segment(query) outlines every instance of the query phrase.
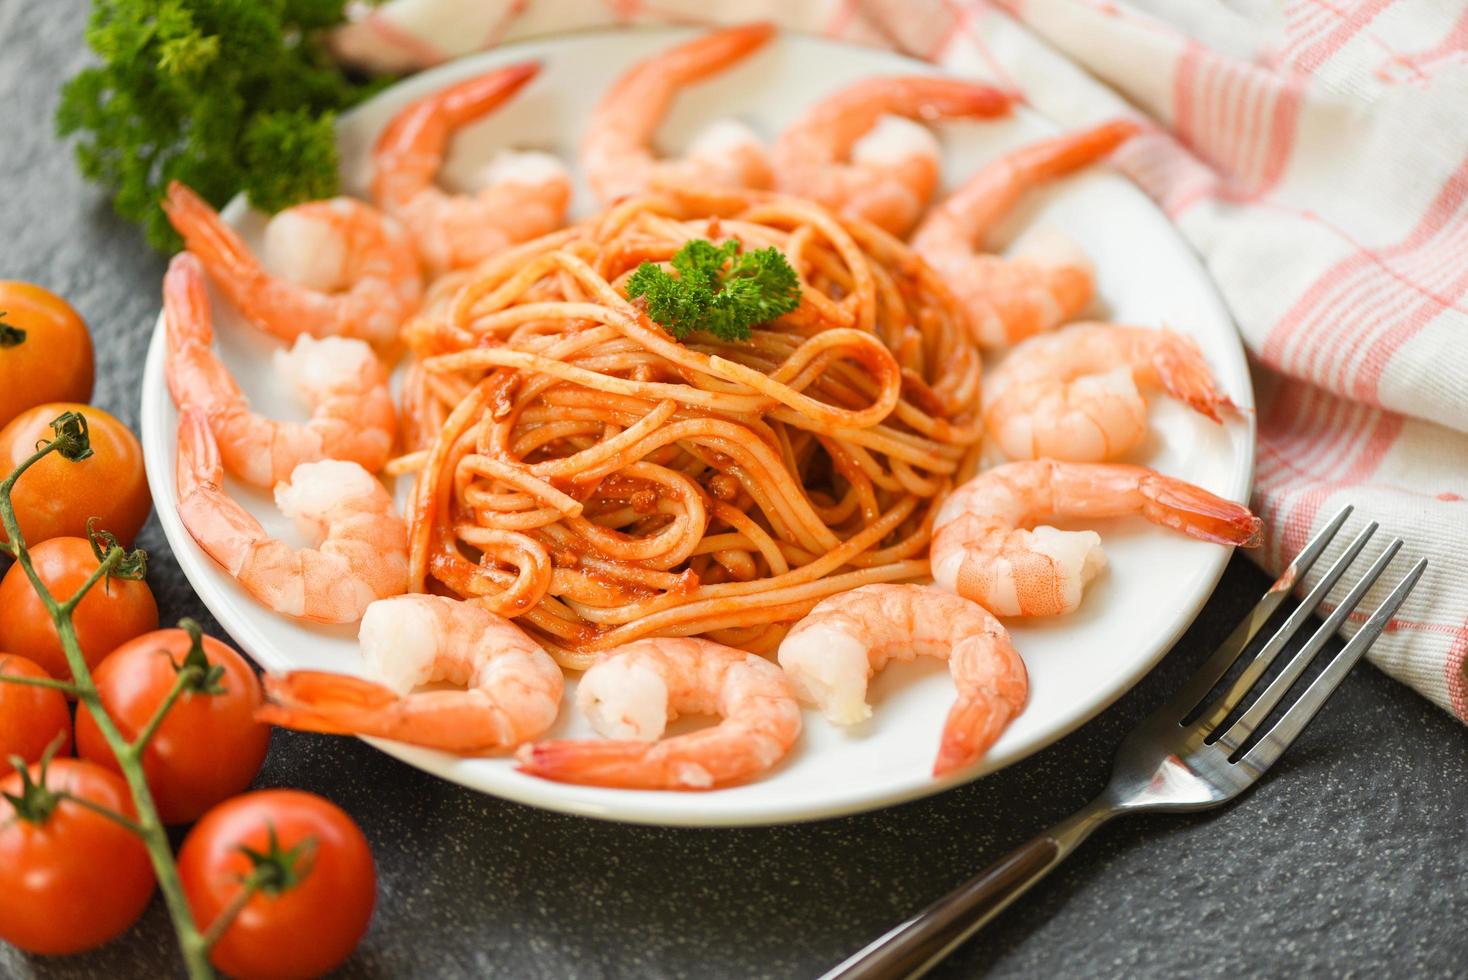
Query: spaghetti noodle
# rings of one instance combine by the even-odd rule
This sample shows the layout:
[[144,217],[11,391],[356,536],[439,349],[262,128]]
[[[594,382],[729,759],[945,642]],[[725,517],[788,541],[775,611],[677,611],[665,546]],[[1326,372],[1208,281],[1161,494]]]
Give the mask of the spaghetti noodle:
[[[516,620],[568,668],[585,668],[601,650],[647,635],[699,635],[757,652],[773,650],[790,625],[826,596],[864,584],[927,578],[926,552],[937,505],[952,486],[977,468],[980,356],[945,285],[906,245],[872,226],[836,216],[811,202],[766,193],[706,192],[643,197],[618,204],[594,218],[505,252],[469,273],[452,273],[435,284],[424,313],[404,330],[415,356],[403,397],[411,453],[395,463],[395,472],[418,471],[410,513],[411,588],[470,598]],[[643,261],[666,262],[687,240],[738,241],[745,250],[776,246],[800,276],[800,307],[738,342],[700,334],[676,342],[625,296],[624,281]]]

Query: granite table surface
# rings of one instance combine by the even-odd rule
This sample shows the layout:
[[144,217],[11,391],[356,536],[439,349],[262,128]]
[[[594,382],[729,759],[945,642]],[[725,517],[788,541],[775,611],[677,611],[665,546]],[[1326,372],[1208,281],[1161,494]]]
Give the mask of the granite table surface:
[[[558,815],[484,796],[423,774],[354,740],[277,731],[257,786],[309,789],[339,804],[364,828],[379,867],[378,907],[369,933],[339,973],[349,977],[811,977],[1097,793],[1122,736],[1186,677],[1268,584],[1256,567],[1236,555],[1208,606],[1175,650],[1144,681],[1084,727],[1029,759],[969,786],[881,812],[797,826],[720,830],[645,828]],[[1419,696],[1365,664],[1352,674],[1305,735],[1255,790],[1233,806],[1197,816],[1139,816],[1105,827],[1069,861],[932,975],[940,977],[1443,976],[1468,974],[1468,731]],[[82,0],[0,0],[0,277],[39,282],[71,299],[92,327],[99,357],[95,402],[136,427],[144,349],[157,312],[163,263],[78,175],[50,123],[59,83],[84,62]],[[0,977],[153,977],[178,971],[167,915],[157,900],[135,928],[98,952],[64,959],[27,958],[0,942]],[[216,631],[152,519],[142,537],[164,623],[194,615]]]

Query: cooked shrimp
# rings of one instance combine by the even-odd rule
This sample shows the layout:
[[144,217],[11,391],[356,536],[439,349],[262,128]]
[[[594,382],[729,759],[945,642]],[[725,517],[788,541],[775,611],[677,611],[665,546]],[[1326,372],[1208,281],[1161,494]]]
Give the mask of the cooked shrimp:
[[186,186],[174,180],[162,205],[189,251],[198,256],[218,286],[249,322],[288,342],[302,335],[356,337],[381,349],[393,345],[399,324],[416,309],[422,293],[422,280],[412,243],[397,223],[365,203],[345,197],[309,202],[284,210],[272,218],[265,232],[264,264],[206,202]]
[[815,704],[830,722],[842,725],[856,724],[872,715],[865,698],[869,679],[891,660],[910,661],[921,655],[947,659],[958,696],[945,721],[933,775],[940,776],[977,762],[1024,706],[1028,695],[1028,674],[1004,627],[984,608],[964,598],[929,586],[876,583],[824,598],[785,636],[777,656],[801,700]]
[[1099,537],[1094,531],[1064,531],[1036,523],[1046,517],[1091,518],[1138,515],[1156,524],[1209,542],[1252,547],[1260,542],[1261,523],[1245,506],[1223,499],[1195,485],[1134,465],[1060,462],[1049,459],[1008,463],[988,470],[956,489],[939,508],[931,550],[932,575],[938,584],[980,604],[1000,617],[1068,614],[1079,606],[1084,588],[1106,564]]
[[581,158],[589,185],[602,203],[666,187],[704,186],[767,189],[774,183],[768,153],[757,136],[743,124],[729,119],[715,121],[696,138],[682,159],[656,159],[650,143],[675,98],[684,87],[717,73],[748,56],[773,37],[775,28],[766,22],[713,31],[640,62],[623,75],[605,95],[592,115],[582,143]]
[[[359,633],[360,652],[367,670],[377,681],[324,672],[302,671],[267,676],[265,687],[271,703],[258,714],[263,720],[302,730],[374,736],[466,755],[487,753],[514,746],[544,733],[557,718],[563,689],[563,672],[543,649],[513,623],[475,604],[441,596],[413,594],[379,600],[366,608]],[[414,691],[415,686],[449,683],[465,689]]]
[[1095,162],[1140,130],[1135,123],[1119,120],[1018,148],[980,169],[965,184],[928,213],[912,238],[912,247],[942,275],[959,300],[974,338],[982,345],[998,348],[1050,329],[1082,313],[1094,296],[1094,271],[1088,258],[1069,238],[1050,228],[1026,237],[1011,257],[976,252],[986,234],[1025,192]]
[[1082,463],[1116,458],[1141,442],[1147,431],[1147,404],[1138,387],[1161,388],[1215,422],[1221,422],[1219,409],[1231,402],[1217,390],[1203,356],[1191,338],[1167,330],[1102,323],[1075,324],[1048,336],[1034,337],[1017,347],[997,368],[990,381],[992,396],[986,412],[986,426],[1004,452],[1013,459],[1048,457]]
[[247,482],[267,488],[288,479],[298,464],[326,459],[352,460],[371,472],[382,469],[390,453],[396,427],[396,416],[385,370],[371,348],[361,340],[332,337],[317,340],[302,334],[290,350],[275,352],[276,371],[290,380],[314,412],[308,423],[272,420],[253,412],[230,371],[212,350],[212,325],[202,268],[194,255],[184,252],[174,256],[164,280],[164,305],[168,345],[165,373],[176,406],[205,414],[227,469]]
[[479,188],[474,194],[451,194],[436,183],[453,134],[502,104],[540,71],[537,63],[520,63],[463,81],[410,104],[387,125],[374,146],[371,196],[378,206],[404,223],[415,242],[419,255],[432,274],[475,264],[510,245],[548,233],[562,225],[571,190],[568,172],[558,159],[548,153],[501,151],[480,171]]
[[868,220],[894,234],[905,235],[917,220],[933,194],[939,179],[939,147],[930,130],[911,121],[1001,115],[1008,111],[1011,99],[1004,93],[987,85],[930,76],[908,76],[892,78],[870,78],[853,84],[820,101],[780,135],[773,152],[781,190],[816,200],[829,208]]
[[[648,638],[617,647],[584,674],[577,688],[577,706],[606,740],[555,740],[525,745],[516,755],[522,771],[557,781],[628,788],[697,790],[753,778],[775,765],[790,749],[801,730],[801,713],[785,674],[774,664],[753,654],[697,638]],[[683,713],[718,714],[724,719],[715,726],[661,740],[667,722]]]
[[407,583],[407,530],[384,486],[357,463],[332,460],[300,464],[289,481],[274,488],[275,502],[282,514],[295,520],[299,532],[317,546],[299,550],[268,536],[259,522],[222,489],[223,471],[216,442],[201,412],[183,412],[178,431],[176,475],[180,519],[197,543],[259,602],[285,615],[318,622],[341,623],[358,621],[371,601],[405,592]]

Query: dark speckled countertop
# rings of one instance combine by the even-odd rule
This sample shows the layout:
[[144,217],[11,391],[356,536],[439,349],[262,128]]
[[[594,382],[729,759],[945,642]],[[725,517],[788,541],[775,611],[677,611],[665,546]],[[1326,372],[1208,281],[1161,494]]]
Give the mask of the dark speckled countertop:
[[[277,731],[259,786],[300,786],[343,806],[365,829],[380,867],[379,905],[371,930],[341,975],[353,977],[811,977],[1047,824],[1080,806],[1103,785],[1115,747],[1133,724],[1178,685],[1268,583],[1245,559],[1235,558],[1211,602],[1176,650],[1140,685],[1084,728],[1024,762],[966,788],[878,813],[800,826],[730,830],[674,830],[615,825],[538,811],[437,781],[355,741]],[[934,976],[1447,976],[1468,974],[1468,760],[1468,732],[1423,699],[1369,667],[1361,667],[1264,783],[1238,804],[1203,816],[1134,818],[1106,829]],[[78,176],[50,124],[58,85],[83,62],[83,0],[0,0],[0,277],[37,281],[69,297],[93,327],[99,358],[96,402],[135,426],[145,345],[157,311],[163,264]],[[31,959],[0,943],[0,976],[154,978],[178,970],[165,911],[157,901],[136,928],[98,952],[69,959]],[[209,622],[153,521],[140,541],[151,553],[150,577],[166,623],[188,614]]]

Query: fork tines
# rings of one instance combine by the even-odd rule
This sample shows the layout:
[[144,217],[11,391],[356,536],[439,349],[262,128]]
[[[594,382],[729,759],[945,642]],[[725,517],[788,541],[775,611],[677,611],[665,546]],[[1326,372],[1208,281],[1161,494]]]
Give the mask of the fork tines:
[[1379,526],[1373,520],[1362,529],[1278,629],[1248,661],[1244,669],[1210,702],[1206,697],[1242,656],[1270,617],[1334,539],[1353,509],[1347,505],[1306,545],[1248,615],[1159,714],[1168,713],[1182,726],[1193,729],[1193,735],[1228,755],[1228,761],[1248,768],[1256,776],[1270,766],[1310,721],[1346,675],[1384,629],[1420,577],[1428,562],[1420,559],[1299,698],[1251,747],[1247,744],[1384,571],[1404,543],[1399,539],[1392,540],[1274,679],[1224,731],[1217,730],[1232,714],[1356,559]]

